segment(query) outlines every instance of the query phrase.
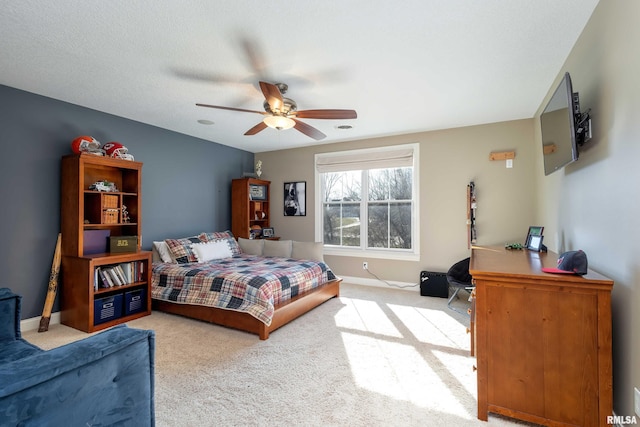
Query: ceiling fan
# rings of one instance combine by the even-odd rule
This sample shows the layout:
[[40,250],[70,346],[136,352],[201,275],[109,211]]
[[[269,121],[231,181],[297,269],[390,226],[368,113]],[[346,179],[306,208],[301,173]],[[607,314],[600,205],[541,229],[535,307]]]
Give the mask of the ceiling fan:
[[327,136],[317,129],[299,120],[300,118],[315,119],[353,119],[357,118],[357,114],[355,110],[338,109],[326,109],[304,110],[298,111],[296,102],[288,98],[281,96],[288,90],[288,86],[283,83],[277,83],[275,84],[259,81],[260,88],[265,98],[264,107],[264,112],[260,111],[198,103],[197,106],[243,112],[256,113],[265,116],[263,120],[243,134],[246,135],[254,135],[269,127],[279,130],[294,128],[300,132],[316,140],[321,140]]

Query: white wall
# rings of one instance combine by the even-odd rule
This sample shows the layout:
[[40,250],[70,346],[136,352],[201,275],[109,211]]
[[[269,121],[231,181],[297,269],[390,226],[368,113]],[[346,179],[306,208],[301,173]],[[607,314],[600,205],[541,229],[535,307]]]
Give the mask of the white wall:
[[[571,74],[574,91],[579,91],[582,110],[591,108],[594,137],[581,151],[577,162],[547,177],[538,174],[538,203],[537,216],[545,228],[546,243],[555,251],[582,249],[588,254],[589,267],[615,280],[612,297],[613,323],[614,408],[618,415],[633,415],[633,386],[640,387],[640,335],[635,328],[640,328],[640,292],[638,283],[640,276],[640,233],[638,185],[640,181],[640,89],[640,58],[638,47],[640,40],[640,2],[633,0],[601,1],[542,104],[541,109],[566,70]],[[538,171],[542,168],[542,156],[540,152],[537,159]],[[540,145],[540,136],[537,130],[535,143]],[[539,129],[539,110],[535,128]]]

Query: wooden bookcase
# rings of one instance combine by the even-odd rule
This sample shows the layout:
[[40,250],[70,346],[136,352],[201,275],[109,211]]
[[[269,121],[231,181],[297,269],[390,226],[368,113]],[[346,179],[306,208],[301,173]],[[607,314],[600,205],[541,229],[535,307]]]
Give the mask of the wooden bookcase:
[[253,178],[232,179],[231,200],[232,198],[232,228],[231,230],[235,237],[249,238],[251,226],[258,226],[261,228],[270,227],[270,181]]
[[[61,181],[61,230],[62,234],[61,299],[61,323],[89,333],[147,315],[151,314],[151,251],[141,251],[141,177],[142,163],[85,154],[64,156],[62,160]],[[85,239],[85,234],[98,231],[113,237],[122,236],[137,236],[137,243],[133,252],[110,253],[107,242],[104,236],[104,252],[89,253],[89,239]],[[136,275],[130,279],[129,283],[106,288],[101,287],[100,269],[120,265],[135,266]],[[96,318],[96,302],[109,301],[115,300],[117,304],[114,317],[103,322]],[[104,180],[114,183],[117,191],[98,191],[88,189],[95,182]],[[137,308],[130,313],[127,298],[136,297]],[[129,215],[122,214],[124,205]]]

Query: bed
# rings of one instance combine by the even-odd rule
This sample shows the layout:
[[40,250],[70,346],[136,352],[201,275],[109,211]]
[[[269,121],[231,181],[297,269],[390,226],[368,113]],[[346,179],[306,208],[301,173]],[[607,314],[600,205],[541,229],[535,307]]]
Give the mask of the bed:
[[322,259],[321,244],[312,242],[235,240],[230,232],[205,233],[182,239],[168,239],[163,242],[154,242],[154,258],[151,291],[153,309],[192,318],[257,334],[262,341],[268,339],[270,333],[330,299],[339,296],[341,279],[337,277]]

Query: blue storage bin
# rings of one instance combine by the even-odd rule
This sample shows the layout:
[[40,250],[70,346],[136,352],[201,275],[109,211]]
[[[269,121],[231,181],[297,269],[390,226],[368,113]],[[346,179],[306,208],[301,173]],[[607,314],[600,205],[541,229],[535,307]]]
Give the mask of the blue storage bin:
[[102,323],[122,317],[123,305],[123,294],[117,294],[108,297],[98,298],[94,300],[94,325]]
[[144,288],[135,290],[129,291],[125,293],[125,315],[129,315],[143,311],[146,311],[147,307],[146,294],[146,289]]

